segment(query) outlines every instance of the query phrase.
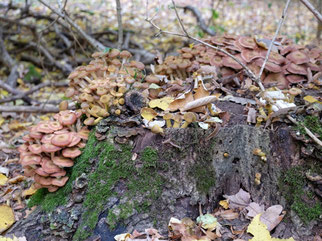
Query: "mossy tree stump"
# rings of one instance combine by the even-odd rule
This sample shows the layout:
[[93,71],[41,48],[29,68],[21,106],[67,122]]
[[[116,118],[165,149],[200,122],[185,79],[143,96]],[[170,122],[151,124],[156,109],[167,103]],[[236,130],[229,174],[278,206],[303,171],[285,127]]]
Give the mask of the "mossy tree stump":
[[[315,168],[314,172],[321,173],[319,161],[299,159],[300,147],[292,138],[288,126],[280,127],[275,132],[245,125],[236,125],[221,129],[215,138],[206,141],[211,132],[197,128],[177,129],[167,129],[164,136],[156,135],[142,129],[136,137],[132,137],[124,144],[116,144],[109,134],[114,127],[110,127],[105,139],[100,141],[96,140],[94,131],[92,132],[86,147],[74,166],[70,171],[70,179],[65,187],[54,193],[49,194],[41,190],[31,199],[29,206],[40,204],[39,208],[25,220],[20,221],[9,231],[18,235],[23,234],[30,240],[94,240],[97,236],[104,240],[113,240],[114,235],[124,232],[131,232],[135,229],[140,231],[150,227],[156,228],[163,234],[167,232],[167,224],[171,217],[181,218],[185,217],[196,218],[199,214],[199,204],[204,212],[211,212],[223,198],[223,194],[230,195],[235,194],[242,188],[250,193],[252,200],[267,207],[271,205],[280,204],[287,210],[294,209],[286,215],[286,220],[294,221],[285,224],[285,232],[289,232],[292,236],[307,240],[318,230],[317,220],[321,211],[321,202],[312,191],[301,189],[310,187],[304,175],[305,170]],[[263,161],[260,157],[253,154],[254,148],[259,148],[267,155],[267,161]],[[256,172],[261,174],[261,184],[254,182]],[[308,218],[303,218],[302,208],[311,214]],[[305,203],[303,196],[311,196],[310,200]],[[290,188],[295,191],[290,195]],[[304,228],[307,232],[301,233]]]

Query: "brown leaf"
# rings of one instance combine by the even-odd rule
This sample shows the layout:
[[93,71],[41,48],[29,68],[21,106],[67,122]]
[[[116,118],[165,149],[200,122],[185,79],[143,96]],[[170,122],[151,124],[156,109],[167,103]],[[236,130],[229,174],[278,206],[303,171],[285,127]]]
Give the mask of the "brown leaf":
[[250,202],[250,194],[242,189],[240,189],[239,192],[234,195],[224,195],[225,198],[229,199],[229,207],[232,208],[244,208],[248,206]]

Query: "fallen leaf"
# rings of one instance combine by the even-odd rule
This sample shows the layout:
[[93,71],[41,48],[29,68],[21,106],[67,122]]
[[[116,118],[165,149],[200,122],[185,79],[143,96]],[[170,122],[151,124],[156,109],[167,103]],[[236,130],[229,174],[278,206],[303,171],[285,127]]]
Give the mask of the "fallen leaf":
[[204,214],[206,215],[202,215],[197,218],[197,223],[201,223],[202,228],[206,229],[210,231],[214,230],[218,224],[217,220],[218,219],[213,216],[214,215],[208,214]]
[[0,233],[2,233],[9,228],[10,228],[15,221],[14,213],[12,209],[9,206],[5,205],[0,205]]
[[6,237],[0,236],[0,241],[27,241],[26,237],[18,237],[17,239],[17,237],[13,235],[11,239],[11,237]]
[[26,177],[21,175],[19,175],[15,177],[8,180],[8,183],[13,184],[15,184],[22,181],[26,179]]
[[156,107],[161,109],[164,110],[168,109],[169,105],[174,99],[173,97],[164,97],[160,99],[155,99],[150,101],[149,103],[149,107],[152,108],[156,108]]
[[229,200],[229,207],[232,208],[244,208],[248,206],[250,202],[250,194],[242,189],[240,189],[239,192],[234,195],[225,195],[223,196]]
[[266,225],[268,230],[270,231],[274,229],[282,220],[285,214],[279,215],[282,213],[283,209],[284,208],[280,205],[275,205],[270,207],[261,215],[260,220],[262,222]]
[[285,239],[272,238],[270,235],[270,233],[267,229],[266,225],[260,221],[260,214],[259,214],[255,216],[252,221],[249,225],[247,229],[247,232],[252,234],[254,237],[248,241],[283,241],[281,240],[288,241],[294,241],[294,239],[293,238]]
[[224,209],[228,209],[229,208],[229,204],[227,200],[221,200],[219,203],[219,205],[223,207]]
[[175,111],[179,109],[184,107],[185,105],[194,100],[193,95],[190,91],[189,93],[186,93],[176,99],[169,104],[169,111]]
[[131,235],[128,233],[124,233],[122,234],[121,234],[114,236],[114,239],[117,241],[127,241],[130,237]]
[[8,179],[5,175],[0,173],[0,186],[2,186],[6,184]]
[[321,104],[322,104],[322,102],[318,101],[315,97],[311,96],[307,95],[309,96],[305,96],[303,99],[308,102],[310,103],[314,103],[317,102]]
[[34,186],[35,185],[30,185],[32,186],[28,189],[23,191],[22,193],[22,197],[30,196],[34,194],[37,190]]
[[249,204],[246,208],[246,210],[248,210],[247,216],[250,217],[254,217],[258,214],[260,214],[264,212],[265,211],[264,209],[264,205],[261,205],[261,206],[257,203],[255,202],[253,202]]

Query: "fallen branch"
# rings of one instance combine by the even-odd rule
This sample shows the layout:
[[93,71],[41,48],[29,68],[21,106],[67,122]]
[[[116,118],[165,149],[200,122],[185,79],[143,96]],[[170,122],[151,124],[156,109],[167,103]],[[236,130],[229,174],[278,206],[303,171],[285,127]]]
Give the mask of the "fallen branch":
[[65,87],[68,86],[68,83],[64,82],[59,82],[53,83],[49,82],[45,82],[45,83],[40,84],[25,92],[21,92],[18,94],[17,94],[14,96],[2,99],[0,99],[0,103],[10,102],[19,99],[21,99],[28,96],[29,95],[37,91],[42,88],[49,86],[61,87]]
[[307,0],[300,0],[314,15],[321,23],[322,21],[322,16],[320,12]]
[[[0,88],[1,88],[13,94],[18,95],[22,93],[23,92],[21,92],[18,90],[14,88],[0,80]],[[31,104],[32,100],[31,98],[26,96],[27,97],[22,97],[22,98],[26,103]]]
[[184,9],[184,11],[188,10],[192,12],[192,14],[196,17],[198,25],[204,32],[212,36],[216,35],[216,32],[208,27],[205,22],[200,12],[197,8],[193,7],[194,6],[186,5],[188,6],[180,7],[182,6],[178,6],[176,7]]
[[160,32],[155,36],[157,36],[161,34],[175,35],[173,36],[185,37],[189,39],[191,39],[208,47],[216,50],[225,54],[233,59],[244,68],[246,73],[249,77],[251,79],[257,83],[262,91],[266,91],[260,79],[258,79],[254,73],[244,64],[238,59],[233,55],[222,49],[216,46],[214,46],[196,38],[189,35],[182,22],[179,16],[174,0],[172,0],[177,19],[178,19],[179,23],[184,34],[182,34],[174,32],[164,31],[153,22],[153,17],[151,18],[146,17],[146,21],[148,22]]
[[[320,146],[322,147],[322,141],[317,138],[307,127],[303,126],[305,131],[309,137],[310,136],[312,139],[312,140]],[[294,118],[289,115],[287,115],[287,117],[290,121],[296,125],[300,125],[299,124]]]
[[4,106],[0,105],[0,112],[18,112],[37,113],[55,113],[59,112],[59,108],[56,106],[51,105],[33,106]]
[[271,42],[270,43],[265,59],[261,67],[260,71],[258,75],[258,79],[260,79],[264,69],[267,62],[274,43],[282,25],[285,19],[285,18],[289,4],[291,0],[288,0],[285,6],[280,20],[274,36]]

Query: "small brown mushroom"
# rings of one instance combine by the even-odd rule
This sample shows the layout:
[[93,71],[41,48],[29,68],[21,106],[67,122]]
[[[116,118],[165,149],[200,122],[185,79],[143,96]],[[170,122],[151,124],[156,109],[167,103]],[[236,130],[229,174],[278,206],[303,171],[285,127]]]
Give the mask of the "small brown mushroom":
[[69,147],[71,148],[67,148],[63,149],[62,154],[65,157],[74,158],[80,155],[81,154],[81,150],[80,152],[79,148],[75,147]]
[[185,121],[181,127],[181,128],[185,128],[188,127],[189,124],[196,121],[197,119],[196,114],[192,112],[188,112],[184,114],[184,119]]

